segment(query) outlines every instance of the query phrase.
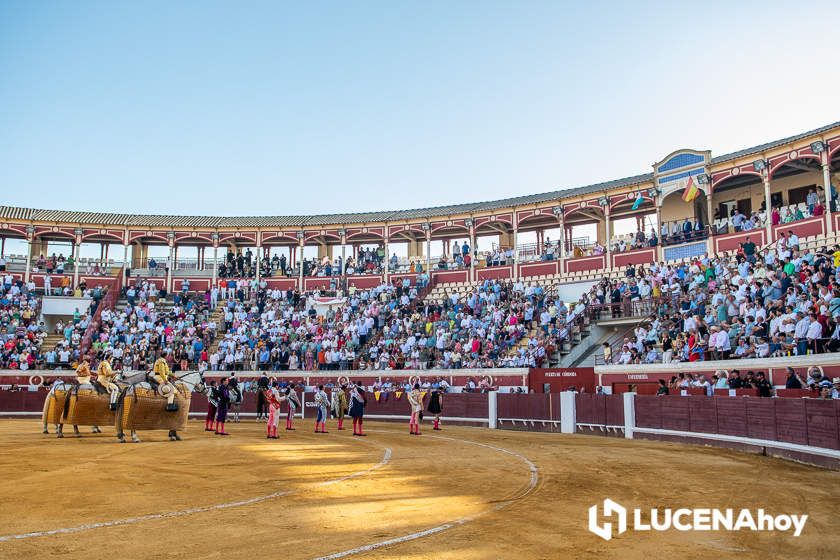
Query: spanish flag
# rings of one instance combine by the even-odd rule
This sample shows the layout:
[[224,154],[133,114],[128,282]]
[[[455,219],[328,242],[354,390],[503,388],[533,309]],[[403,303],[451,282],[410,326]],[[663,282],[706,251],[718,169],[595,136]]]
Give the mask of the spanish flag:
[[381,391],[374,391],[375,400],[378,402],[380,399]]
[[694,200],[699,194],[699,190],[694,181],[693,176],[689,176],[689,178],[682,196],[683,201],[690,202]]

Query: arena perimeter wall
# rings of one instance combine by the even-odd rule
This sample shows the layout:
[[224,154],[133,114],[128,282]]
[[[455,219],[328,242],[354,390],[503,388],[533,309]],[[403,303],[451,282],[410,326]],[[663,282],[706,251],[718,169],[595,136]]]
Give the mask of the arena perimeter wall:
[[[443,396],[443,422],[500,429],[592,434],[616,437],[650,439],[720,446],[796,460],[821,466],[840,469],[840,400],[823,400],[811,398],[760,398],[754,395],[676,395],[659,397],[628,392],[617,394],[576,393],[572,391],[520,394],[493,391],[488,393],[448,393]],[[405,393],[394,392],[368,393],[367,418],[373,420],[408,421],[409,405]],[[40,417],[47,390],[34,391],[0,391],[0,416]],[[207,410],[207,399],[201,394],[194,394],[190,409],[192,416],[203,416]],[[314,416],[312,393],[298,393],[304,405],[298,415],[308,419]],[[253,417],[257,411],[255,393],[247,393],[241,411],[247,417]],[[364,374],[355,376],[371,384],[378,376]],[[335,378],[324,376],[310,380],[327,382]],[[395,380],[403,375],[392,375]]]

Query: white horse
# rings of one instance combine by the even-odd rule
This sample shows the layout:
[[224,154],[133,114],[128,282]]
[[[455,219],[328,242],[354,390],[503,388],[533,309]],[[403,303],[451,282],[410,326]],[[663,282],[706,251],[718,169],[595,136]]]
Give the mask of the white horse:
[[233,422],[238,423],[240,422],[240,417],[241,407],[245,398],[243,385],[238,383],[236,391],[232,390],[230,392],[229,412],[232,414]]

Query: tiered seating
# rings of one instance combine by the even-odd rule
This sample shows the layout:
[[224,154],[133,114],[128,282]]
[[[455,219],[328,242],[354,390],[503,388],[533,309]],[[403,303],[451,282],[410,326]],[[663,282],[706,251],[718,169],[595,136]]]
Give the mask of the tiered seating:
[[[548,361],[543,367],[558,366],[562,356],[569,354],[573,348],[582,342],[591,333],[589,315],[583,314],[567,325],[569,333],[568,337],[560,341],[553,354],[548,356]],[[424,301],[431,303],[439,303],[456,294],[459,299],[466,298],[484,282],[462,282],[460,283],[442,283],[435,286],[427,295]],[[526,286],[540,286],[547,292],[553,287],[560,283],[561,274],[524,277],[520,281]],[[518,344],[521,349],[527,347],[529,339],[537,336],[540,330],[535,321],[535,326],[531,328]],[[575,279],[566,281],[580,281],[584,279],[601,280],[604,276],[602,271],[600,274],[573,275]]]

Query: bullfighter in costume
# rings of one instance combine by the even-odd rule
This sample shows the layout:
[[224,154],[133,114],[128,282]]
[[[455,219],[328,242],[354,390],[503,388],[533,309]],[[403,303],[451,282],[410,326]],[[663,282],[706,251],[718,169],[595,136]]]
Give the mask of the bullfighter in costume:
[[424,395],[421,393],[419,383],[415,383],[413,388],[407,395],[408,400],[411,412],[409,426],[411,435],[421,435],[420,430],[420,422],[422,419],[423,399]]
[[354,436],[365,436],[363,429],[363,423],[364,409],[366,405],[366,399],[365,392],[360,381],[358,381],[351,391],[350,400],[350,406],[349,415],[353,418]]
[[442,412],[442,391],[438,388],[436,388],[431,391],[430,400],[428,406],[428,412],[435,417],[434,418],[433,430],[440,431],[440,416]]
[[329,399],[325,391],[323,385],[319,385],[314,395],[314,401],[316,406],[316,410],[315,433],[328,433],[325,428],[325,423],[328,416],[329,406]]
[[208,410],[205,421],[205,431],[215,431],[215,424],[217,412],[217,407],[218,403],[216,382],[212,379],[206,386],[204,392],[208,401]]
[[175,402],[177,391],[176,387],[168,380],[172,373],[165,358],[165,353],[154,362],[151,378],[158,384],[157,390],[160,395],[167,398],[166,411],[177,411],[178,406]]
[[296,430],[293,426],[293,421],[296,409],[301,406],[295,389],[295,384],[291,382],[285,391],[287,406],[287,415],[286,430]]
[[228,386],[228,378],[223,378],[217,389],[216,394],[218,403],[217,404],[216,429],[214,434],[226,436],[230,434],[225,432],[225,424],[227,416],[228,407],[230,402],[230,392]]
[[332,391],[332,409],[334,414],[338,421],[338,430],[343,430],[343,420],[348,408],[348,402],[346,392],[345,394],[346,385],[342,384],[340,387],[336,388]]
[[97,383],[110,393],[110,410],[116,410],[117,406],[117,400],[120,390],[118,386],[114,382],[116,375],[111,366],[110,362],[110,358],[107,356],[100,361],[97,370]]
[[79,364],[75,371],[76,375],[77,382],[80,384],[90,384],[91,380],[91,375],[90,365],[88,359],[84,359],[81,364]]
[[287,398],[279,392],[276,381],[274,381],[269,388],[264,391],[265,400],[268,406],[267,431],[267,439],[278,439],[277,433],[280,416],[280,407],[282,402]]
[[265,371],[263,372],[257,383],[257,411],[256,422],[258,422],[262,419],[267,419],[268,411],[267,392],[272,388],[272,384]]

